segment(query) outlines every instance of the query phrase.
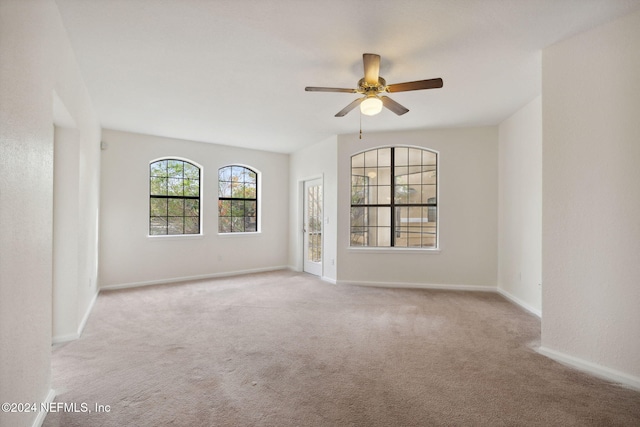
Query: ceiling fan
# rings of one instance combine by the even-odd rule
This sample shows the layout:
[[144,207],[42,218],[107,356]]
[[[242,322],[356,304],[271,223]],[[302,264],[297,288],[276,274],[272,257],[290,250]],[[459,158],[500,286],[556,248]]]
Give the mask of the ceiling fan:
[[364,74],[364,78],[360,79],[356,89],[350,89],[323,87],[305,87],[305,91],[357,93],[365,95],[361,98],[356,99],[336,114],[335,117],[342,117],[359,105],[361,112],[366,115],[373,115],[377,114],[381,111],[383,106],[387,108],[398,115],[402,115],[408,112],[409,110],[387,96],[378,96],[386,92],[390,93],[417,90],[440,88],[443,87],[443,80],[439,78],[387,85],[385,79],[379,76],[380,62],[380,56],[376,54],[364,53],[363,56]]

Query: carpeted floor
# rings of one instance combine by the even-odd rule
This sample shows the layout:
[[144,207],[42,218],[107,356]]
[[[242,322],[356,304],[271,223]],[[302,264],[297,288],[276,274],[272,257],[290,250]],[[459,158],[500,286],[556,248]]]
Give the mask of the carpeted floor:
[[[101,293],[81,339],[53,348],[53,385],[59,402],[76,404],[78,411],[49,412],[44,427],[140,426],[606,426],[640,426],[640,393],[590,376],[564,366],[536,353],[540,332],[540,320],[492,293],[373,288],[330,285],[308,274],[282,271],[234,277]],[[96,412],[96,403],[109,411]]]

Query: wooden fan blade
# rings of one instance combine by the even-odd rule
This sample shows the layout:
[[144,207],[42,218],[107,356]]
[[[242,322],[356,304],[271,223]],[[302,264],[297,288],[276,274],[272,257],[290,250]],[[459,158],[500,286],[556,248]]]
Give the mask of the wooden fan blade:
[[409,110],[400,104],[390,98],[386,96],[382,96],[380,97],[383,103],[384,107],[385,107],[393,112],[398,115],[402,115],[408,112]]
[[379,80],[380,56],[376,54],[363,53],[364,75],[364,79],[367,84],[372,85],[377,85]]
[[305,91],[327,92],[337,92],[352,93],[356,93],[358,92],[354,89],[338,88],[322,87],[305,87]]
[[342,117],[359,105],[365,98],[358,98],[352,102],[335,115],[335,117]]
[[433,79],[423,80],[418,81],[410,82],[388,85],[387,89],[389,93],[397,92],[417,90],[430,89],[439,88],[443,87],[443,80],[440,78]]

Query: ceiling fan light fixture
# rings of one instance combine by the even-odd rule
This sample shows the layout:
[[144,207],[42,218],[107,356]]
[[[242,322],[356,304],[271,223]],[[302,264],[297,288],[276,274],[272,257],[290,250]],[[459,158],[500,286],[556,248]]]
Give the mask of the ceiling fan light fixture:
[[366,98],[360,103],[360,107],[361,113],[365,115],[372,116],[377,114],[381,112],[383,105],[383,103],[381,99],[374,95],[371,95]]

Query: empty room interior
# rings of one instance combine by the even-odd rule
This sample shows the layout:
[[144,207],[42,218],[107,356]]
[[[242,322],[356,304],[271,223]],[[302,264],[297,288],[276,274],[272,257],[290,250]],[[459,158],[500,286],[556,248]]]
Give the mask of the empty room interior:
[[0,426],[292,425],[640,425],[640,13],[640,0],[323,0],[147,0],[0,0],[0,402]]

